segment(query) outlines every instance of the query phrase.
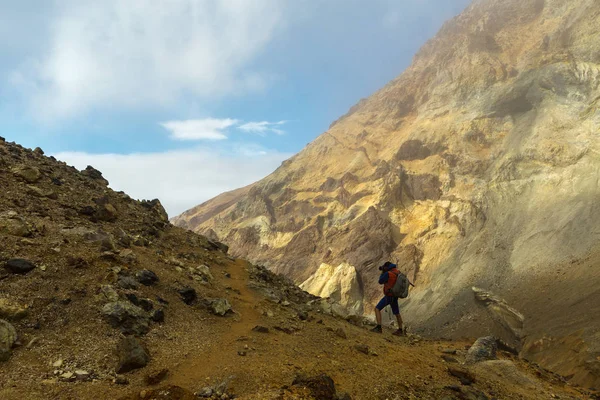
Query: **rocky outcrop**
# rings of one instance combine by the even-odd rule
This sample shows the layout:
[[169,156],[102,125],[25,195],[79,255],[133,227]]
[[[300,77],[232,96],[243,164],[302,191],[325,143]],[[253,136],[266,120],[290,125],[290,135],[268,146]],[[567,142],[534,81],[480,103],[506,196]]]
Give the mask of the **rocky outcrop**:
[[270,175],[248,189],[215,198],[174,221],[202,233],[209,230],[231,247],[231,253],[259,262],[301,284],[314,274],[322,263],[335,266],[344,263],[355,266],[363,290],[365,310],[370,310],[380,294],[377,265],[388,259],[398,263],[417,285],[403,306],[405,319],[420,333],[443,336],[488,335],[497,322],[472,296],[471,286],[490,288],[509,304],[516,305],[528,322],[521,330],[528,341],[544,332],[562,337],[585,327],[585,341],[597,341],[592,332],[599,328],[599,308],[585,306],[596,292],[600,277],[594,262],[600,252],[598,197],[600,65],[599,35],[600,3],[593,0],[484,0],[474,2],[466,11],[443,26],[439,33],[422,48],[404,73],[369,98],[361,101],[313,142]]
[[363,308],[363,295],[356,269],[347,263],[343,263],[336,267],[323,263],[313,275],[300,285],[300,288],[315,296],[332,299],[344,307],[352,314],[358,315],[362,314]]

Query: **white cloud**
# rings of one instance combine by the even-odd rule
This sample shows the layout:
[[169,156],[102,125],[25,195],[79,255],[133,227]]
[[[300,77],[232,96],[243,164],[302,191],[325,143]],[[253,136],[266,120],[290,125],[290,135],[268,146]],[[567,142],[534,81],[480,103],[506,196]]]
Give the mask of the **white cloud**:
[[253,133],[263,136],[265,136],[268,132],[272,132],[281,135],[285,133],[284,131],[278,128],[286,123],[287,121],[270,122],[266,121],[259,122],[249,122],[239,126],[239,129],[246,132]]
[[190,95],[204,99],[212,99],[217,96],[243,93],[248,90],[259,90],[265,86],[265,76],[248,68],[272,39],[282,19],[280,2],[275,0],[182,0],[160,1],[132,0],[65,0],[57,2],[45,51],[13,71],[11,80],[25,97],[37,117],[52,120],[77,116],[98,108],[149,107],[173,105]]
[[259,151],[255,145],[237,147],[221,154],[213,149],[203,148],[155,153],[119,155],[115,154],[98,154],[63,152],[53,156],[81,169],[91,165],[100,170],[110,183],[111,188],[124,191],[134,198],[143,199],[159,198],[171,217],[176,215],[224,192],[248,185],[264,177],[276,169],[290,154],[263,149]]
[[223,140],[228,138],[223,131],[239,122],[233,119],[220,119],[206,118],[208,119],[203,119],[176,121],[170,121],[159,124],[171,132],[171,138],[178,140]]

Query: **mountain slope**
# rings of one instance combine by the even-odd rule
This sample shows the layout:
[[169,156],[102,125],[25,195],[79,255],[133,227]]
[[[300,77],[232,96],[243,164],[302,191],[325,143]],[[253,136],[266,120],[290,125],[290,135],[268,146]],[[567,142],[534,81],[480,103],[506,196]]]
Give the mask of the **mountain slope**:
[[[532,399],[554,395],[573,400],[593,393],[566,387],[561,379],[508,353],[498,352],[499,358],[461,367],[457,363],[466,359],[468,342],[427,341],[415,336],[402,338],[372,334],[359,318],[351,323],[326,313],[314,298],[277,275],[226,254],[224,247],[191,232],[169,225],[159,201],[139,202],[109,189],[101,173],[91,167],[81,172],[55,160],[0,138],[0,341],[0,398],[4,400],[93,399],[179,400],[200,398],[192,393],[213,393],[205,399],[368,399],[487,398],[491,397]],[[383,380],[391,365],[400,367],[393,379]]]
[[[545,363],[580,384],[600,385],[600,319],[599,222],[598,202],[600,155],[600,52],[599,43],[600,3],[593,0],[479,0],[450,22],[418,52],[410,68],[368,99],[362,100],[323,134],[268,177],[228,200],[217,199],[174,221],[198,232],[209,232],[230,245],[233,253],[264,265],[301,283],[311,278],[323,264],[335,267],[345,263],[356,269],[365,310],[371,310],[379,295],[376,267],[387,258],[396,261],[417,285],[403,307],[406,319],[415,331],[442,336],[493,333],[521,349],[526,357]],[[496,307],[476,300],[472,285],[492,291],[525,316],[516,328],[505,321]],[[574,343],[581,343],[576,360],[559,362],[555,356]],[[192,217],[203,222],[189,224]]]

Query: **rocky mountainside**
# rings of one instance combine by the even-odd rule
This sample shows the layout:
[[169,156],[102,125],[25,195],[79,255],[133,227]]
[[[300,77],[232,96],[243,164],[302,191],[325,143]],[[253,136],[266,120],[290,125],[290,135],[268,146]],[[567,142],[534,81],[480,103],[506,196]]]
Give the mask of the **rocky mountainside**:
[[[234,254],[268,266],[319,294],[325,286],[339,290],[325,290],[343,303],[369,313],[380,294],[377,266],[387,259],[397,262],[417,286],[403,305],[404,315],[415,332],[447,337],[493,333],[535,360],[583,385],[600,385],[600,241],[598,204],[600,159],[600,2],[593,0],[478,0],[446,25],[416,55],[412,64],[401,76],[367,99],[363,99],[324,133],[271,175],[248,188],[212,199],[174,219],[174,223],[229,244]],[[336,278],[337,282],[317,282]]]
[[[364,319],[334,316],[331,301],[320,300],[293,285],[290,281],[263,268],[227,255],[227,246],[169,224],[159,201],[137,201],[109,189],[101,173],[90,166],[82,172],[43,154],[41,148],[32,151],[0,138],[0,365],[0,398],[4,400],[93,399],[151,400],[238,399],[336,400],[341,399],[466,399],[559,397],[563,399],[598,398],[598,394],[569,386],[563,379],[506,351],[492,338],[470,341],[428,341],[414,335],[399,337],[370,333]],[[380,379],[389,373],[390,366],[399,366],[392,379]]]

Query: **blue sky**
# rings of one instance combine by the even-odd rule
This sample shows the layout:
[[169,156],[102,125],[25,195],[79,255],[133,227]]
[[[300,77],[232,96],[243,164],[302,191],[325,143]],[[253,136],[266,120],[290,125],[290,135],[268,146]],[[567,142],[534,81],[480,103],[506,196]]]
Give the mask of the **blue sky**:
[[142,0],[55,0],[0,1],[0,136],[32,148],[37,146],[81,169],[90,164],[103,171],[113,187],[139,198],[161,198],[171,217],[216,195],[260,179],[327,129],[328,125],[355,104],[401,73],[409,64],[417,49],[439,29],[444,21],[459,13],[470,2],[466,0],[187,0],[158,1]]

